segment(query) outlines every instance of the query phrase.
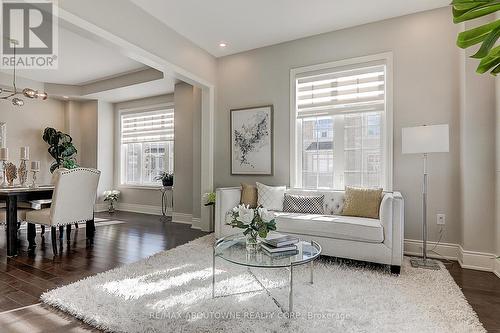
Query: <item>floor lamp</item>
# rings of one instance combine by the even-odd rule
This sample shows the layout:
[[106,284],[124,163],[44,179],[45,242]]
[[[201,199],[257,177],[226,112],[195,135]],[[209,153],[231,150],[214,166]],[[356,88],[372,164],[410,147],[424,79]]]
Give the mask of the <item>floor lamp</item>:
[[422,199],[422,221],[423,253],[422,258],[411,258],[411,265],[415,267],[438,270],[439,266],[436,261],[427,258],[427,178],[428,174],[427,169],[427,157],[428,153],[432,153],[449,152],[449,128],[448,124],[441,125],[423,126],[402,128],[402,154],[422,154],[423,158],[423,176]]

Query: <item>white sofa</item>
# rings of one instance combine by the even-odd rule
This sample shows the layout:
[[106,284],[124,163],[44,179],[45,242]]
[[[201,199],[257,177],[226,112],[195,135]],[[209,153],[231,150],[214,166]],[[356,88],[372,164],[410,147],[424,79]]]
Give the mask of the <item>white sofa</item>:
[[[344,204],[344,191],[338,191],[296,190],[287,190],[287,194],[308,195],[324,195],[324,209],[325,215],[275,212],[275,218],[278,232],[297,235],[304,240],[314,240],[322,246],[322,255],[333,256],[390,265],[393,273],[399,273],[403,255],[404,215],[404,202],[400,192],[385,192],[380,207],[379,219],[352,217],[340,215]],[[227,214],[231,209],[239,204],[241,189],[236,187],[230,188],[218,188],[216,194],[215,235],[219,238],[239,232],[239,230],[226,225]]]

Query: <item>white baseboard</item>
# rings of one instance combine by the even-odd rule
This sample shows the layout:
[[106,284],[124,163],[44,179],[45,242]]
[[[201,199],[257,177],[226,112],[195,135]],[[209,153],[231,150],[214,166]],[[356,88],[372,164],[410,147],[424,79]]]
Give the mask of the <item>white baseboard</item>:
[[[124,203],[119,203],[116,205],[116,209],[118,210],[132,212],[148,214],[155,215],[162,215],[162,211],[161,206],[145,205],[136,204]],[[171,214],[169,211],[167,214],[169,217]]]
[[458,259],[460,266],[464,268],[477,270],[493,272],[495,271],[495,255],[491,253],[487,253],[472,251],[465,250],[459,245],[460,251]]
[[193,229],[202,230],[202,229],[200,225],[201,225],[201,218],[197,217],[193,217],[192,220],[192,224],[191,228]]
[[[427,241],[427,251],[428,257],[437,259],[444,258],[450,260],[458,260],[459,250],[458,244],[446,243],[441,243],[436,246],[436,242]],[[404,251],[405,255],[414,256],[422,256],[422,250],[423,242],[420,240],[405,239],[404,244]],[[429,251],[433,249],[434,252]]]
[[[494,254],[467,250],[463,249],[461,245],[449,243],[442,243],[438,244],[435,242],[427,242],[428,257],[432,258],[454,260],[458,261],[462,268],[484,271],[493,272],[500,278],[500,261],[496,260]],[[411,256],[421,256],[422,252],[422,240],[417,240],[405,239],[404,244],[404,254]],[[434,252],[430,251],[434,248]]]
[[174,212],[172,215],[172,222],[178,223],[191,224],[192,224],[192,214],[178,213]]
[[498,260],[495,260],[495,267],[494,274],[496,274],[500,279],[500,259],[496,259]]

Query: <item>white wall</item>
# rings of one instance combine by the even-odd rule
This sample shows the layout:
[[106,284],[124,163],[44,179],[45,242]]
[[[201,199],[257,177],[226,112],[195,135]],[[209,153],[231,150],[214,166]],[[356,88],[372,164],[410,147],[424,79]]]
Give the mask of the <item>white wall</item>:
[[[49,145],[42,140],[43,131],[47,127],[52,127],[60,130],[64,130],[64,103],[60,101],[51,99],[44,101],[26,99],[23,107],[19,108],[15,108],[7,101],[0,101],[0,122],[6,122],[7,126],[7,146],[9,150],[10,161],[19,167],[20,147],[25,146],[29,146],[31,160],[41,160],[41,170],[36,181],[40,184],[50,184],[51,176],[49,169],[53,160],[47,151]],[[28,177],[28,181],[31,182],[31,173]]]
[[[421,239],[421,177],[422,171],[421,156],[401,155],[401,128],[425,124],[450,124],[450,154],[432,154],[429,159],[429,235],[431,240],[437,240],[438,236],[435,213],[447,213],[447,225],[443,242],[459,243],[460,239],[460,222],[459,137],[459,76],[458,71],[459,51],[455,45],[458,27],[452,24],[449,7],[333,32],[220,58],[218,65],[218,99],[216,111],[215,187],[238,185],[241,181],[250,182],[259,181],[270,184],[289,184],[289,117],[290,113],[289,90],[291,68],[392,51],[394,58],[394,189],[402,192],[406,200],[405,206],[406,212],[405,238]],[[274,176],[254,177],[230,175],[229,109],[262,104],[273,104],[275,110],[274,121],[275,167]]]

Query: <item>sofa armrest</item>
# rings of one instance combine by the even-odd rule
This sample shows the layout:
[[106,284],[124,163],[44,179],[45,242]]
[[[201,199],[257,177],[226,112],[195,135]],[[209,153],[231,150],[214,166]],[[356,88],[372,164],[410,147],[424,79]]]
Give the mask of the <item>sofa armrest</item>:
[[401,266],[403,261],[404,235],[404,200],[400,192],[393,192],[393,196],[392,233],[392,265],[396,265]]
[[392,265],[400,266],[402,262],[403,252],[404,228],[404,200],[399,192],[385,193],[380,208],[380,221],[384,229],[384,244],[391,249],[392,257],[391,259]]
[[235,233],[230,226],[226,226],[226,219],[227,213],[240,203],[241,191],[240,187],[233,187],[229,188],[219,188],[216,190],[215,229],[215,237],[219,238]]

